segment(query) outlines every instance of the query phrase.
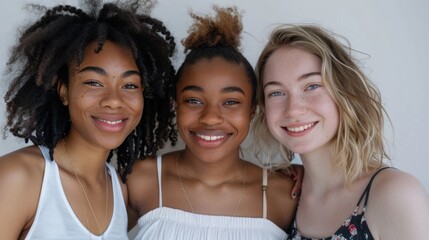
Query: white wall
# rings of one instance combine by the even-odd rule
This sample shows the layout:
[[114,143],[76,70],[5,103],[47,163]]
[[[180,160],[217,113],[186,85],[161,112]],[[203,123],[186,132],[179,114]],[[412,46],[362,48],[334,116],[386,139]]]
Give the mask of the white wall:
[[[350,41],[353,48],[364,53],[355,55],[361,60],[366,73],[378,86],[382,94],[385,106],[393,122],[393,130],[388,127],[386,136],[390,144],[393,165],[416,176],[429,191],[428,159],[426,152],[429,148],[429,128],[425,126],[429,121],[429,72],[429,26],[429,2],[422,0],[409,1],[405,0],[361,0],[357,1],[343,0],[304,0],[300,1],[282,0],[212,0],[208,1],[194,0],[158,0],[158,4],[152,13],[165,22],[176,38],[179,48],[176,60],[176,67],[183,58],[183,51],[179,42],[185,35],[191,20],[187,13],[190,7],[200,13],[208,13],[213,3],[223,6],[234,4],[244,11],[243,20],[244,29],[242,49],[245,54],[254,65],[271,29],[278,23],[314,23],[319,24],[345,37]],[[3,71],[10,45],[15,39],[15,29],[22,24],[30,12],[23,10],[25,0],[3,1],[0,10],[0,71]],[[8,140],[0,140],[0,155],[23,146],[23,142],[9,135]],[[3,127],[5,120],[5,107],[2,100],[0,106],[0,123]],[[59,2],[52,0],[36,1],[51,6]],[[0,83],[1,95],[4,95],[6,85]],[[75,4],[79,1],[63,1]]]

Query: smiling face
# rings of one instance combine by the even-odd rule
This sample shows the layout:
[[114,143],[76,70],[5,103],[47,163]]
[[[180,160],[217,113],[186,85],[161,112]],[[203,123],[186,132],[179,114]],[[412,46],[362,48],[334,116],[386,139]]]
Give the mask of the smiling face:
[[300,48],[287,47],[283,47],[276,50],[268,59],[265,66],[263,74],[263,84],[267,124],[273,136],[282,144],[292,151],[302,155],[311,153],[324,148],[329,148],[330,143],[336,134],[339,123],[338,109],[333,99],[324,85],[321,74],[321,62],[320,58]]
[[131,51],[110,41],[106,41],[102,49],[99,53],[93,53],[97,45],[95,42],[91,43],[85,48],[83,60],[79,65],[71,64],[69,71],[69,86],[60,85],[59,92],[64,104],[68,105],[71,121],[71,128],[68,136],[91,145],[105,149],[113,149],[118,147],[138,124],[141,118],[143,109],[143,88],[139,71]]
[[200,60],[194,64],[188,65],[184,68],[176,87],[177,117],[177,123],[179,132],[189,150],[198,158],[208,162],[213,162],[233,156],[237,159],[240,145],[247,135],[249,129],[251,117],[253,113],[252,98],[252,86],[243,66],[238,64],[229,62],[221,58],[217,57],[210,60],[206,59]]

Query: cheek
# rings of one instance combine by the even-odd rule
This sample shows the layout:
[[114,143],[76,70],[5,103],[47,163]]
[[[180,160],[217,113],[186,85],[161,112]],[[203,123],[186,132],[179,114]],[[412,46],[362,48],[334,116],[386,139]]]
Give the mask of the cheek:
[[327,118],[329,125],[333,128],[337,129],[339,124],[339,112],[338,107],[332,98],[328,97],[325,98],[320,100],[319,104],[317,106],[316,102],[315,105],[319,111],[321,111],[325,114],[325,118]]
[[272,102],[267,102],[265,105],[265,115],[267,122],[268,125],[270,125],[275,121],[273,120],[277,119],[284,106],[282,105],[284,104],[276,104]]
[[82,113],[84,111],[92,106],[94,102],[94,98],[90,93],[89,95],[86,91],[81,93],[73,92],[69,92],[68,106],[70,114],[71,115],[78,115]]
[[124,94],[122,97],[122,98],[133,111],[141,114],[144,110],[144,100],[143,95],[142,93],[139,93],[135,94]]
[[339,111],[337,105],[332,101],[330,105],[329,110],[330,111],[329,115],[332,120],[332,122],[336,129],[338,128],[339,124]]
[[75,89],[71,89],[69,92],[69,97],[72,102],[75,101],[85,101],[91,99],[92,97],[93,99],[92,94],[90,94],[88,90],[79,90],[72,91]]
[[176,110],[176,123],[177,127],[179,130],[179,132],[181,128],[187,124],[187,122],[198,119],[198,115],[195,113],[191,113],[188,108],[182,106],[181,107],[179,103]]
[[243,129],[246,128],[248,129],[250,126],[250,119],[251,121],[250,115],[250,111],[244,110],[239,112],[234,112],[228,113],[227,111],[224,115],[224,118],[229,118],[229,121],[234,122],[239,127]]
[[310,105],[308,106],[313,106],[318,104],[318,103],[326,101],[327,100],[323,100],[323,96],[310,94],[311,95],[304,95],[303,99],[305,100],[306,104]]

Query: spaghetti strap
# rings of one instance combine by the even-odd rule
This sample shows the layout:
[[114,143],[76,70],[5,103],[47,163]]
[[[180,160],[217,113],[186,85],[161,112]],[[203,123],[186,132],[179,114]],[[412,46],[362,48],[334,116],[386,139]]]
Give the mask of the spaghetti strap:
[[357,206],[359,206],[360,205],[363,198],[365,196],[364,206],[362,207],[366,207],[367,205],[368,200],[369,196],[370,188],[371,190],[372,183],[376,176],[382,171],[386,169],[390,168],[392,167],[384,167],[379,169],[373,174],[373,175],[370,180],[361,196],[358,201]]
[[159,155],[157,157],[157,168],[158,182],[159,200],[159,207],[162,207],[162,201],[163,203],[162,194],[162,157],[163,156]]
[[263,203],[263,218],[266,219],[267,219],[267,198],[266,194],[267,188],[267,168],[262,168],[263,172],[262,183]]

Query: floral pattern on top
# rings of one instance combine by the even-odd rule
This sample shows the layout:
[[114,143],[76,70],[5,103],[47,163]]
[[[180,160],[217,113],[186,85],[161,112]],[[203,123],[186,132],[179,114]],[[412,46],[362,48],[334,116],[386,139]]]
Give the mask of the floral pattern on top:
[[[296,215],[293,223],[288,232],[288,239],[293,240],[372,240],[374,239],[368,227],[366,219],[364,215],[366,210],[367,205],[370,191],[372,183],[376,176],[382,171],[391,167],[382,167],[375,172],[371,178],[360,198],[356,206],[356,207],[351,215],[332,236],[325,238],[320,239],[312,238],[308,238],[301,236],[297,228],[296,219]],[[363,205],[362,212],[358,214],[360,204],[365,197],[365,200]]]
[[[320,239],[321,240],[372,240],[374,239],[370,232],[369,228],[368,228],[364,214],[366,209],[365,206],[360,214],[357,213],[360,206],[357,206],[351,215],[332,236],[326,238]],[[290,232],[288,239],[293,240],[319,240],[315,238],[307,238],[302,236],[297,229],[296,224],[296,219],[291,227]]]

